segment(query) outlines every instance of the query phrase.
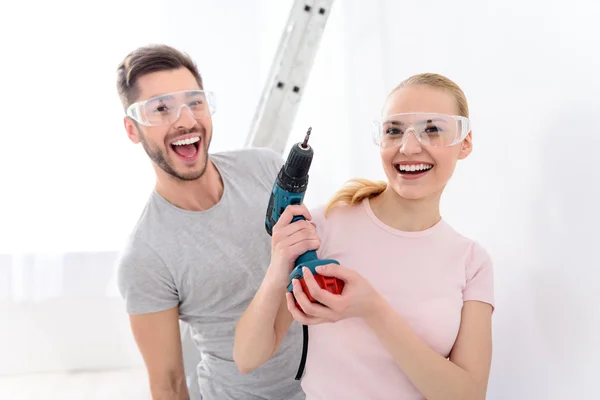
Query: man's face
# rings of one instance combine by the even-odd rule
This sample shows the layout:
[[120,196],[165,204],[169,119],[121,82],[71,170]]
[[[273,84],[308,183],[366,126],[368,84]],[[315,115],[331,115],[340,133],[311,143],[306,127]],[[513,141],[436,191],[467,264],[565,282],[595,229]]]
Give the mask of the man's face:
[[[198,102],[193,98],[186,98],[187,94],[181,91],[201,89],[191,72],[185,68],[180,69],[150,73],[139,78],[137,84],[140,94],[136,102],[152,99],[147,104],[143,112],[156,114],[163,113],[171,106],[189,105],[181,107],[179,117],[168,124],[156,126],[145,126],[134,121],[130,118],[125,117],[125,125],[129,138],[136,144],[141,142],[144,149],[156,167],[178,180],[184,181],[195,180],[201,177],[205,172],[208,161],[208,151],[212,135],[212,120],[208,105],[205,105],[202,112],[191,113]],[[156,97],[165,95],[164,99]]]

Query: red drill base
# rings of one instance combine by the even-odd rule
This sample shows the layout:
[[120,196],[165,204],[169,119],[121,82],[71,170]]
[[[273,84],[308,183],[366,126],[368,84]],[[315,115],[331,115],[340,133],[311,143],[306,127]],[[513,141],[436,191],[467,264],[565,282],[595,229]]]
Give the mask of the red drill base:
[[[334,294],[341,294],[344,286],[344,281],[334,277],[327,277],[317,274],[312,275],[321,288],[326,290]],[[299,281],[302,287],[303,291],[311,302],[314,303],[320,304],[317,300],[312,297],[303,277]],[[302,311],[303,311],[301,307],[296,300],[295,302],[297,307]]]

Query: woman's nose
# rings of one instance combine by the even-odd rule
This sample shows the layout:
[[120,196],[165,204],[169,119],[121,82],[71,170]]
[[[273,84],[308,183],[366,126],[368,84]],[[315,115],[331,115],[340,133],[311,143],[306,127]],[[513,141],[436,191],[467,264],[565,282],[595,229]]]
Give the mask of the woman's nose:
[[415,131],[411,129],[411,130],[407,131],[403,137],[403,140],[399,150],[402,153],[407,155],[420,153],[422,149],[421,144],[418,139]]

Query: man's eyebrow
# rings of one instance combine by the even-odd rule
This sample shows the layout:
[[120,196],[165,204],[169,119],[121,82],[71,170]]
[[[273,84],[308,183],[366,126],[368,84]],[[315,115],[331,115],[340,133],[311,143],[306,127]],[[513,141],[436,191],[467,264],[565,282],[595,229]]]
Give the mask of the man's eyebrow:
[[173,96],[169,94],[159,94],[149,98],[148,101],[167,100],[173,99]]
[[[156,93],[151,96],[148,97],[146,101],[155,100],[170,100],[174,98],[175,97],[171,94],[174,93],[179,93],[184,91],[180,91],[176,92]],[[186,93],[186,97],[191,97],[199,95],[197,94],[202,94],[202,90],[200,89],[190,89],[185,91]]]

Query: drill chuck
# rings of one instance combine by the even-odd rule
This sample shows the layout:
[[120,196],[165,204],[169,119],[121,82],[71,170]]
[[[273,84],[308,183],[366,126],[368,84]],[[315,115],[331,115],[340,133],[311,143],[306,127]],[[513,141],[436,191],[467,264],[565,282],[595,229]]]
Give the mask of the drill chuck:
[[[310,127],[303,142],[295,144],[291,149],[285,163],[281,168],[277,176],[269,201],[265,224],[265,228],[269,235],[272,235],[272,230],[281,215],[287,207],[292,204],[302,204],[305,193],[308,185],[309,175],[309,171],[314,153],[312,148],[308,144],[308,139],[311,131]],[[303,219],[303,217],[299,216],[293,220]]]
[[280,171],[278,175],[278,184],[283,190],[294,193],[306,192],[309,176],[308,172],[310,168],[314,153],[312,148],[307,144],[308,136],[310,133],[310,129],[304,142],[295,144],[291,149],[284,167]]

